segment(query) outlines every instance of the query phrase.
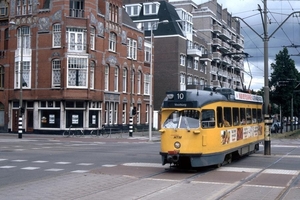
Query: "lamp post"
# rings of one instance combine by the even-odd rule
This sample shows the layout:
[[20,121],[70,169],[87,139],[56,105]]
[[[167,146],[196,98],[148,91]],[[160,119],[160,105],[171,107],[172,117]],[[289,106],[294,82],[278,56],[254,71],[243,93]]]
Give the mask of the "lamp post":
[[[19,85],[20,89],[19,104],[19,111],[18,128],[18,138],[22,139],[23,127],[23,91],[23,79],[22,81],[23,73],[23,42],[24,34],[23,27],[21,27],[19,28],[20,34],[20,46],[21,50],[20,55],[20,64],[18,65],[19,69]],[[8,24],[15,26],[16,24],[16,23],[12,21]],[[17,34],[18,36],[18,31]]]
[[153,68],[153,28],[156,24],[158,27],[158,24],[162,23],[166,24],[170,22],[167,20],[163,20],[156,23],[153,23],[151,26],[150,42],[151,46],[151,51],[150,68],[150,85],[149,92],[150,96],[149,115],[149,141],[152,141],[152,126],[153,102]]

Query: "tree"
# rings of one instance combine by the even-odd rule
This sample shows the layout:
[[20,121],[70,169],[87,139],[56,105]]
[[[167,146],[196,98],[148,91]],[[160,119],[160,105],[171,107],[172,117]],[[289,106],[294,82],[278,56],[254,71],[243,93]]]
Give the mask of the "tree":
[[[270,93],[270,100],[271,104],[278,104],[276,105],[281,106],[283,116],[290,116],[291,112],[291,100],[292,96],[294,100],[294,111],[297,111],[299,107],[300,98],[296,95],[294,93],[295,88],[300,80],[300,75],[297,69],[296,69],[294,60],[291,59],[288,53],[288,49],[286,47],[277,54],[275,59],[275,63],[271,63],[271,68],[273,71],[271,74],[271,79],[269,82],[269,87],[271,88]],[[273,105],[272,108],[277,107]],[[293,113],[294,116],[296,112]]]

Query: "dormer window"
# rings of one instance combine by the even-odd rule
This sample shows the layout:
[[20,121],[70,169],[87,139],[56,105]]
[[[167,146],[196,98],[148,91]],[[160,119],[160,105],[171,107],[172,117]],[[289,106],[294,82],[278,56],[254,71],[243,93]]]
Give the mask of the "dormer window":
[[158,13],[159,7],[160,4],[157,2],[153,2],[149,3],[145,3],[143,4],[144,8],[144,15],[154,15]]
[[126,5],[125,9],[129,16],[138,16],[140,12],[142,6],[139,4],[132,4],[130,5]]

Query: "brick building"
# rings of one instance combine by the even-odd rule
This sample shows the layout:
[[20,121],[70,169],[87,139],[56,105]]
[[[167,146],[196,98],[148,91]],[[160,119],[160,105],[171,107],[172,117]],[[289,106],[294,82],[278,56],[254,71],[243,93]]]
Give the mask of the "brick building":
[[58,132],[69,127],[92,128],[104,126],[127,129],[131,106],[137,107],[137,113],[133,120],[137,127],[148,126],[150,74],[149,76],[149,63],[145,62],[145,55],[144,46],[148,44],[144,39],[144,32],[137,29],[135,25],[122,7],[122,0],[1,0],[0,35],[1,39],[0,74],[0,130],[18,132],[18,118],[21,102],[24,109],[23,120],[23,129],[27,132]]

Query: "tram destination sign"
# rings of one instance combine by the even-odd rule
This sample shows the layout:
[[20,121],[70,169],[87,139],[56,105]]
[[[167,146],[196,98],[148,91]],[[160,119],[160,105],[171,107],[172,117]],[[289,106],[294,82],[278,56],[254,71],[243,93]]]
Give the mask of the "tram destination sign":
[[193,108],[197,107],[197,102],[195,101],[191,101],[179,102],[175,102],[165,101],[163,105],[163,107],[168,108]]
[[235,99],[238,100],[247,101],[254,102],[263,103],[263,99],[262,96],[250,94],[246,93],[238,92],[235,91]]

